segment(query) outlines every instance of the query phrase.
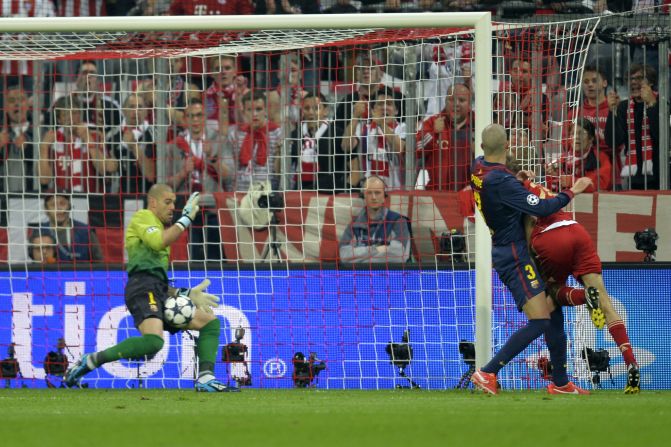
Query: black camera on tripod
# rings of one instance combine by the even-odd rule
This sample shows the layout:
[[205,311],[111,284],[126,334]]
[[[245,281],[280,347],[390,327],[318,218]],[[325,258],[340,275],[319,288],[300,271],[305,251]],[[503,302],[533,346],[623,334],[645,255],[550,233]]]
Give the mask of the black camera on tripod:
[[7,356],[9,356],[0,362],[0,378],[5,379],[13,379],[17,378],[20,374],[20,369],[19,364],[15,357],[15,343],[9,344]]
[[44,361],[44,369],[46,374],[59,377],[63,377],[68,368],[69,364],[67,357],[63,354],[63,350],[66,346],[63,338],[59,338],[56,351],[49,351],[46,355]]
[[387,344],[385,350],[389,356],[392,364],[399,368],[404,368],[409,365],[413,357],[413,351],[412,347],[409,343],[409,330],[405,330],[403,334],[401,343],[397,343],[391,342]]
[[590,371],[593,373],[592,382],[595,386],[600,386],[601,380],[600,373],[604,372],[608,372],[612,383],[614,383],[610,369],[610,356],[608,351],[604,349],[594,350],[588,347],[586,347],[582,352],[581,356],[587,363]]
[[326,369],[326,365],[325,362],[318,359],[315,352],[311,352],[308,358],[301,352],[296,352],[291,360],[294,368],[293,377],[294,386],[297,388],[304,388],[309,387],[312,383],[312,381],[316,379],[320,372]]
[[406,386],[396,385],[396,388],[419,388],[421,387],[405,374],[405,368],[408,367],[413,357],[413,349],[410,343],[410,332],[406,329],[403,333],[401,343],[390,342],[386,345],[385,350],[388,355],[389,355],[391,364],[397,367],[399,371],[399,375],[409,381],[410,386]]
[[636,249],[644,252],[646,255],[643,262],[651,262],[655,261],[655,256],[657,248],[658,248],[656,243],[658,239],[658,235],[654,228],[646,228],[646,229],[639,231],[634,234],[634,240],[636,245]]
[[464,362],[468,368],[466,372],[463,373],[456,387],[454,388],[461,389],[467,388],[471,380],[472,375],[475,371],[475,362],[476,356],[475,351],[475,347],[474,343],[462,339],[459,343],[458,348]]
[[462,339],[459,343],[459,352],[462,356],[464,363],[470,366],[475,366],[475,346],[473,342],[469,342]]
[[246,359],[248,352],[248,346],[241,342],[245,334],[245,329],[242,327],[238,327],[234,332],[235,342],[227,343],[222,349],[222,361],[227,364],[234,363],[242,363],[244,366],[244,375],[239,377],[234,375],[233,378],[239,386],[251,386],[252,382]]
[[449,257],[448,259],[453,263],[462,263],[467,261],[467,256],[466,235],[462,232],[456,229],[452,229],[449,233],[445,232],[440,235],[439,242],[440,255]]

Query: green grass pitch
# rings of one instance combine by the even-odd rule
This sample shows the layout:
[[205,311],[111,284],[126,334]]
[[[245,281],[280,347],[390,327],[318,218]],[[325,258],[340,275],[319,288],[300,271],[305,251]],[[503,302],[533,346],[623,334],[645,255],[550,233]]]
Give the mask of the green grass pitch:
[[44,446],[140,447],[163,446],[346,446],[434,446],[459,447],[488,446],[565,446],[642,447],[671,445],[671,391],[645,391],[638,395],[627,396],[616,391],[598,391],[589,396],[549,396],[544,391],[504,392],[496,397],[468,391],[427,391],[415,390],[347,391],[309,389],[275,390],[246,389],[239,393],[205,394],[184,390],[58,390],[2,389],[0,393],[0,445],[21,447]]

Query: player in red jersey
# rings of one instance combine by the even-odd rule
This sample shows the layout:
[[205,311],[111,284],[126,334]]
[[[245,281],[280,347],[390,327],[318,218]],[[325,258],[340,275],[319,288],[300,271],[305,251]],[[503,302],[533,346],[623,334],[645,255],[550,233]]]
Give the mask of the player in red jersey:
[[[595,246],[589,234],[583,226],[575,221],[570,213],[560,211],[547,217],[537,218],[531,232],[530,247],[535,254],[547,283],[549,293],[560,306],[576,306],[584,304],[588,305],[593,323],[600,329],[607,323],[609,332],[621,351],[628,370],[627,384],[625,388],[625,394],[634,394],[640,392],[640,374],[624,322],[613,306],[605,286],[602,275],[602,265]],[[517,178],[526,178],[523,183],[527,189],[542,199],[556,195],[544,187],[533,182],[528,171],[522,171]],[[565,285],[569,275],[573,275],[586,289],[573,288]]]

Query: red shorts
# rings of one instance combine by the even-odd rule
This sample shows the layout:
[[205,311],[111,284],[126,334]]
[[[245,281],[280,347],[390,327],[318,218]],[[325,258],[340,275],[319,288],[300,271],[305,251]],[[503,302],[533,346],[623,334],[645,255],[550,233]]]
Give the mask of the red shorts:
[[602,274],[602,265],[595,246],[589,234],[582,225],[574,224],[552,229],[534,236],[531,241],[532,247],[536,254],[544,277],[548,281],[553,280],[562,284],[566,282],[568,276],[573,275],[579,282],[581,276],[590,273]]

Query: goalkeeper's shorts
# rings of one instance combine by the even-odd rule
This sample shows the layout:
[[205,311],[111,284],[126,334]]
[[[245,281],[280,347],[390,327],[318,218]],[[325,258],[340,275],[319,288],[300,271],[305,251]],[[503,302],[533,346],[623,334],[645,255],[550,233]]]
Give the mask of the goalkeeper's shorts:
[[[168,286],[166,282],[152,275],[139,273],[132,275],[129,279],[125,289],[125,303],[134,320],[135,327],[138,328],[141,323],[148,318],[157,318],[163,321],[164,304],[168,296]],[[171,333],[179,332],[180,330],[165,324],[163,328]]]

